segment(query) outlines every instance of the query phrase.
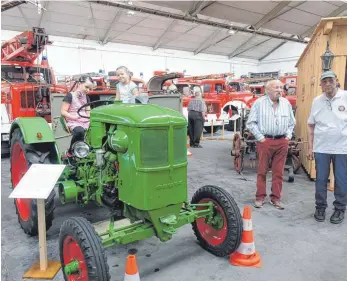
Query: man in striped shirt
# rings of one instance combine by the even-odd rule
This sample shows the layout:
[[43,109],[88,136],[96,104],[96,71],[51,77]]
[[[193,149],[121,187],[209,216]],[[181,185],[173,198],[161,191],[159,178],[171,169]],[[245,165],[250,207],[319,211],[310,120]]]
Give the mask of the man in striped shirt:
[[296,122],[291,105],[288,100],[282,97],[283,93],[283,84],[278,80],[271,80],[265,86],[266,95],[260,98],[253,104],[247,121],[246,126],[254,136],[257,141],[258,164],[257,179],[257,186],[255,207],[260,208],[264,203],[266,195],[266,176],[269,166],[269,162],[272,161],[272,185],[270,197],[270,203],[279,209],[284,209],[284,205],[281,201],[282,186],[284,169],[288,148],[289,141],[292,137],[292,133]]
[[206,112],[206,106],[205,102],[202,98],[201,88],[197,86],[195,86],[193,90],[193,96],[188,105],[188,127],[190,142],[190,146],[192,147],[201,148],[200,142],[200,138],[203,130],[204,124],[204,119]]

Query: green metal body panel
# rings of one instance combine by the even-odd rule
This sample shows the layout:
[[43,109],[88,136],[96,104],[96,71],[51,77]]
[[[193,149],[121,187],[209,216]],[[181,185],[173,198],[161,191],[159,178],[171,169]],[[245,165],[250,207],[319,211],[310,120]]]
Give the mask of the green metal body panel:
[[[10,135],[12,135],[14,129],[19,127],[23,135],[26,144],[54,142],[55,144],[55,138],[52,130],[46,120],[41,117],[17,117],[11,125]],[[37,137],[39,133],[42,137]]]
[[[108,136],[108,142],[113,149],[118,152],[118,159],[120,168],[118,181],[119,197],[121,201],[140,210],[153,210],[165,207],[169,205],[181,203],[187,201],[187,173],[186,130],[187,122],[185,117],[177,111],[155,105],[127,104],[118,103],[96,108],[91,111],[91,127],[88,136],[92,147],[101,147],[103,143],[102,137],[98,136],[102,130],[106,130],[105,124],[111,124]],[[94,129],[99,130],[96,134]]]

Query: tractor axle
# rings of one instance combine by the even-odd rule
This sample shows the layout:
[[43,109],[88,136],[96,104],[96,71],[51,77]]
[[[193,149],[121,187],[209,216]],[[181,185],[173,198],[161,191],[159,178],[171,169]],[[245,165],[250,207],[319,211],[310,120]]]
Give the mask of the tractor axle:
[[170,214],[159,218],[159,222],[153,223],[146,220],[139,221],[127,226],[116,229],[114,227],[114,221],[113,216],[110,220],[109,229],[106,231],[99,234],[101,238],[103,247],[107,248],[119,244],[126,244],[156,236],[163,241],[167,241],[171,239],[172,235],[176,233],[176,229],[185,225],[191,223],[200,218],[206,218],[207,223],[213,225],[218,224],[219,219],[217,213],[215,217],[213,203],[209,202],[210,203],[194,204],[185,203],[185,206],[181,208],[178,217],[174,214]]

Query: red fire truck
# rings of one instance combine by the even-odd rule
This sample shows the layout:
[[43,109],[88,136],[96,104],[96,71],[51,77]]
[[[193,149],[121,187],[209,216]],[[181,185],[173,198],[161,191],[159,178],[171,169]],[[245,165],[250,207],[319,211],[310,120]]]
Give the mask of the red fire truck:
[[53,43],[48,40],[48,36],[43,28],[34,27],[32,31],[26,31],[3,43],[1,47],[1,131],[1,153],[6,155],[9,151],[9,138],[10,126],[13,120],[18,117],[32,117],[39,116],[51,123],[51,112],[50,99],[51,93],[67,93],[67,88],[62,85],[57,85],[54,74],[53,69],[49,67],[47,57],[42,56],[41,63],[35,63],[44,50],[47,45]]

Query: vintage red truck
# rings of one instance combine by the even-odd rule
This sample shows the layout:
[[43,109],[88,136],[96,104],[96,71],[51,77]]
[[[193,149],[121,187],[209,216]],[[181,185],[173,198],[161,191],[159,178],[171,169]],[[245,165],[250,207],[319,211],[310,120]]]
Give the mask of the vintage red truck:
[[45,49],[46,45],[51,44],[45,31],[46,29],[34,27],[32,31],[26,31],[3,43],[1,49],[1,147],[1,151],[3,155],[9,153],[9,137],[11,124],[16,117],[34,117],[38,116],[44,118],[51,124],[51,102],[50,98],[52,93],[67,93],[67,88],[63,85],[57,85],[53,70],[48,63],[47,57],[43,56],[40,64],[35,62]]

